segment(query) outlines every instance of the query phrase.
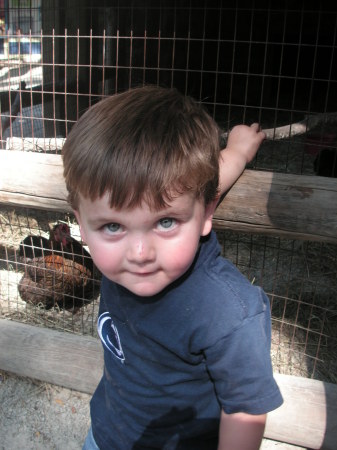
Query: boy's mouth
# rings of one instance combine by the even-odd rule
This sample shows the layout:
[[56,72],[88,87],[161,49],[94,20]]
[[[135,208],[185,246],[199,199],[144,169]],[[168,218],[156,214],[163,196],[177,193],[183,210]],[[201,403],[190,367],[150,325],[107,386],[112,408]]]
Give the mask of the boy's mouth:
[[141,277],[145,277],[153,275],[158,272],[156,271],[156,269],[155,271],[145,271],[133,272],[129,272],[133,275]]

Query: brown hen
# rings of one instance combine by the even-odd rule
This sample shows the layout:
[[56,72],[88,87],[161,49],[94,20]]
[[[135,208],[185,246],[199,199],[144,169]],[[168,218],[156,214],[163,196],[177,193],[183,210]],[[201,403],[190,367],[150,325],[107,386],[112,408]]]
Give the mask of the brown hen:
[[62,224],[58,224],[52,230],[48,252],[41,253],[35,247],[34,252],[35,257],[27,258],[27,247],[25,253],[25,273],[19,283],[18,289],[21,297],[24,301],[34,304],[41,304],[48,308],[58,305],[61,308],[69,309],[76,308],[84,304],[83,299],[89,299],[93,297],[96,283],[93,279],[94,273],[94,267],[93,262],[89,254],[80,243],[71,238],[69,226]]

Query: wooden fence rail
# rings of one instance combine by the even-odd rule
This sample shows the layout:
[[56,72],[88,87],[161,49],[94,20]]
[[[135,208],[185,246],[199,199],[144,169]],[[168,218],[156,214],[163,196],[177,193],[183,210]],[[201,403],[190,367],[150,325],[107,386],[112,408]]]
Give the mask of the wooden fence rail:
[[[292,238],[324,241],[337,243],[337,179],[314,176],[301,176],[260,171],[245,170],[242,175],[217,208],[214,218],[214,228],[219,230],[224,229],[256,233],[270,234]],[[60,155],[8,150],[0,150],[0,202],[9,205],[68,212],[72,211],[66,201],[66,191],[62,171],[62,161]]]
[[[0,368],[4,370],[88,393],[93,393],[102,374],[103,360],[101,345],[98,339],[9,321],[4,319],[0,319]],[[271,439],[313,449],[336,450],[337,436],[337,385],[299,377],[275,374],[284,399],[284,404],[279,408],[268,415],[265,437]]]

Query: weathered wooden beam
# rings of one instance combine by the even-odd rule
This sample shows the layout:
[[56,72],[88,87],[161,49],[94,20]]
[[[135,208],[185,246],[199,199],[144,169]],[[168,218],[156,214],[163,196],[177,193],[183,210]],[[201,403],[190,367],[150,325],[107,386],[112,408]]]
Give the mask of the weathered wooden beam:
[[298,239],[302,239],[337,242],[337,179],[315,176],[295,175],[267,172],[246,170],[218,207],[214,216],[214,228],[219,229],[230,229],[239,231],[278,235]]
[[16,206],[44,209],[54,211],[59,211],[70,212],[71,209],[66,200],[67,193],[63,177],[63,172],[62,161],[60,155],[46,154],[41,154],[33,152],[12,151],[0,150],[0,203]]
[[[291,238],[337,242],[337,179],[313,176],[300,176],[260,171],[246,170],[226,196],[218,207],[214,216],[214,228],[218,230],[225,229],[247,232],[278,235]],[[11,205],[70,212],[70,208],[66,201],[67,194],[63,178],[62,160],[60,155],[40,154],[33,152],[28,152],[0,150],[0,202]]]
[[97,385],[102,373],[103,357],[99,340],[91,337],[77,335],[11,321],[0,319],[0,368],[6,371],[84,392],[92,394]]
[[[101,345],[98,339],[82,336],[0,319],[0,368],[6,371],[40,380],[87,393],[92,394],[96,387],[102,374],[103,362]],[[275,374],[276,378],[284,398],[284,404],[279,408],[268,415],[265,437],[283,442],[313,449],[336,450],[337,434],[337,385],[299,377]]]
[[265,433],[265,437],[295,445],[311,449],[332,450],[337,448],[337,385],[306,378],[287,375],[275,374],[275,377],[284,398],[284,402],[282,406],[268,415]]

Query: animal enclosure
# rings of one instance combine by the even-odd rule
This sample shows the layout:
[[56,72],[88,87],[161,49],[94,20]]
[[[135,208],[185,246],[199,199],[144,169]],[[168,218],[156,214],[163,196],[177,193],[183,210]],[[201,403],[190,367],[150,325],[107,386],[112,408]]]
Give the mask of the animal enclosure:
[[[3,33],[0,37],[1,164],[10,152],[17,151],[58,155],[72,126],[87,108],[106,96],[148,83],[175,88],[201,102],[223,130],[223,145],[228,131],[236,124],[258,122],[267,132],[267,138],[248,169],[309,178],[312,189],[298,190],[299,201],[311,196],[322,177],[336,178],[337,170],[337,9],[335,5],[324,6],[324,2],[219,1],[106,1],[65,2],[32,0],[25,2],[0,4],[0,18],[3,22]],[[309,241],[307,229],[298,229],[296,233],[264,233],[259,229],[244,232],[236,229],[217,230],[224,255],[234,262],[250,281],[263,287],[271,301],[273,326],[272,355],[275,371],[337,383],[337,235],[325,236],[323,228],[332,225],[336,232],[336,217],[323,216],[315,236]],[[79,241],[79,231],[71,212],[50,202],[50,209],[28,207],[22,199],[14,205],[5,194],[0,197],[0,316],[23,322],[81,334],[96,335],[100,274],[94,270],[78,281],[73,268],[71,290],[56,297],[58,268],[38,265],[28,253],[33,247],[42,257],[47,252],[64,257],[75,254],[64,245],[30,243],[24,252],[20,244],[28,236],[43,236],[47,241],[54,224],[64,223],[69,226],[72,238]],[[40,294],[35,301],[25,301],[18,287],[31,265],[36,280],[38,268],[42,270]],[[36,176],[36,184],[43,183],[48,174],[42,172]],[[17,172],[16,178],[28,176],[23,172]],[[281,208],[289,207],[286,197]],[[294,212],[294,225],[300,220]],[[320,215],[316,210],[307,214]]]

